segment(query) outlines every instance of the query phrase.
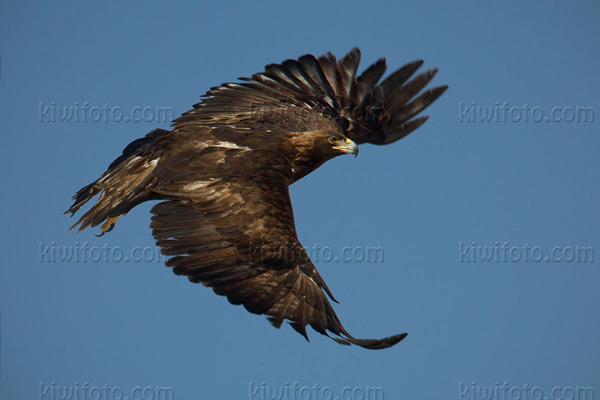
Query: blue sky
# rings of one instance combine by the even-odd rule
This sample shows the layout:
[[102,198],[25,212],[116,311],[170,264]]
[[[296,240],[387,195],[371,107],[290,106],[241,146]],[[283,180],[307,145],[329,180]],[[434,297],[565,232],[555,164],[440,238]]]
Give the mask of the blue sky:
[[[246,3],[129,1],[122,3],[4,1],[0,7],[0,113],[3,198],[1,234],[4,252],[0,278],[0,399],[50,399],[54,387],[118,387],[131,398],[148,386],[145,399],[168,387],[177,399],[270,399],[267,388],[295,387],[282,393],[290,398],[368,398],[366,393],[388,399],[481,399],[490,388],[511,398],[578,398],[578,388],[590,388],[600,398],[600,249],[599,68],[600,6],[595,2],[344,2]],[[355,45],[363,50],[363,66],[384,55],[391,69],[418,58],[441,70],[433,82],[451,87],[427,112],[431,120],[408,138],[387,147],[363,146],[359,157],[336,158],[291,188],[299,237],[307,249],[317,245],[338,254],[344,248],[383,248],[383,262],[315,262],[340,304],[334,306],[345,327],[357,337],[380,337],[407,331],[408,338],[394,348],[377,352],[341,346],[312,331],[310,344],[286,325],[277,331],[263,317],[250,314],[203,287],[176,276],[152,255],[149,202],[128,213],[111,233],[97,239],[92,230],[76,234],[67,230],[74,221],[62,214],[76,190],[98,177],[126,144],[157,127],[168,128],[169,119],[152,118],[150,122],[50,120],[49,107],[107,107],[125,112],[169,110],[174,118],[191,107],[209,87],[263,70],[264,65],[309,53],[331,52],[341,56]],[[125,254],[144,248],[150,261],[128,263],[104,256],[99,262],[51,259],[52,248],[117,249]]]

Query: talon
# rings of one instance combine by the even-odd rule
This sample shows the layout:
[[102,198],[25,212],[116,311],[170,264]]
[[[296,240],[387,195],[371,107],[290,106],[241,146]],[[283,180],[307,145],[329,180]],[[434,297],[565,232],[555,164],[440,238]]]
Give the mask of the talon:
[[117,220],[119,219],[120,215],[119,216],[111,218],[108,218],[106,222],[101,226],[102,234],[101,232],[100,236],[104,235],[104,233],[112,231],[112,230],[114,227]]

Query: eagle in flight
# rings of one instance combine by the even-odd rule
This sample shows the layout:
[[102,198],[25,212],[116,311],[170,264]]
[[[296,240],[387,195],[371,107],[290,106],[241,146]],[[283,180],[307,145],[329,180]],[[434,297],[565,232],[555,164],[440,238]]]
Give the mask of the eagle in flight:
[[171,130],[156,129],[129,144],[100,178],[78,191],[69,210],[72,215],[97,194],[99,198],[71,229],[101,225],[102,234],[112,230],[117,220],[137,205],[148,200],[160,200],[152,209],[151,231],[163,254],[170,257],[166,263],[178,275],[186,275],[190,281],[208,286],[234,304],[241,304],[252,313],[265,314],[276,328],[285,320],[307,339],[306,325],[342,344],[374,349],[391,347],[406,337],[406,333],[379,339],[356,339],[345,330],[326,296],[337,302],[298,240],[288,187],[330,159],[345,154],[358,154],[358,144],[386,145],[403,138],[426,122],[427,116],[415,117],[439,97],[448,87],[442,86],[422,91],[436,73],[437,68],[414,75],[424,61],[414,61],[395,71],[378,84],[386,69],[385,59],[380,59],[357,76],[361,53],[357,47],[338,60],[330,52],[318,57],[309,55],[266,66],[264,72],[210,89],[192,109],[173,121]]

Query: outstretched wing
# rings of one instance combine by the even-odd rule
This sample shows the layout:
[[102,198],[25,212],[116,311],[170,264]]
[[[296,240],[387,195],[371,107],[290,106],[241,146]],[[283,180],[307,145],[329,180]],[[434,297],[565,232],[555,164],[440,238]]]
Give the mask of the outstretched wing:
[[382,58],[357,75],[361,54],[359,48],[354,48],[339,61],[330,52],[317,58],[310,54],[278,64],[267,65],[264,72],[255,74],[250,78],[240,78],[241,83],[228,83],[213,88],[205,94],[203,101],[174,121],[175,127],[200,124],[218,124],[222,120],[245,122],[258,120],[266,126],[270,124],[277,130],[292,129],[296,131],[306,130],[318,119],[327,118],[337,122],[349,138],[360,144],[366,142],[379,145],[392,143],[404,137],[426,122],[427,116],[416,116],[432,103],[447,89],[446,85],[422,91],[437,73],[437,68],[414,75],[424,61],[417,60],[398,69],[378,84],[386,70],[386,61]]
[[[266,314],[273,325],[278,327],[287,319],[292,327],[307,338],[306,325],[325,335],[329,332],[342,337],[333,339],[344,344],[353,344],[373,349],[390,347],[404,338],[405,334],[378,340],[355,339],[344,329],[325,294],[333,298],[324,281],[317,271],[297,238],[287,183],[280,177],[249,174],[245,176],[222,175],[206,165],[208,157],[197,157],[197,151],[186,151],[186,144],[180,143],[181,148],[170,158],[166,155],[155,171],[158,181],[155,190],[168,200],[154,206],[151,226],[155,238],[163,253],[171,257],[166,263],[179,275],[186,275],[190,281],[210,286],[218,294],[226,296],[232,304],[241,304],[251,313]],[[242,162],[248,162],[246,157],[240,157],[246,149],[224,148],[211,148],[211,155],[223,165],[235,166]],[[246,165],[246,171],[251,170],[252,166]]]

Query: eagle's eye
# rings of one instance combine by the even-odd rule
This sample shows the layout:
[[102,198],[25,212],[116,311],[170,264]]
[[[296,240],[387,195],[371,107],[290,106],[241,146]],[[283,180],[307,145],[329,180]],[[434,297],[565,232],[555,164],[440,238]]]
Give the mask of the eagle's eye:
[[331,144],[333,144],[337,142],[338,140],[338,138],[334,136],[330,136],[328,139],[328,142]]

